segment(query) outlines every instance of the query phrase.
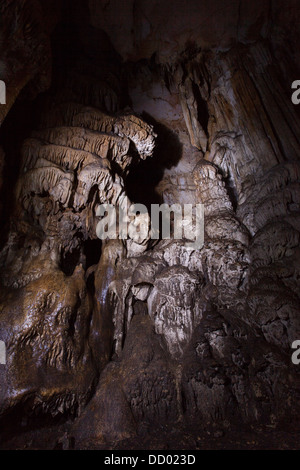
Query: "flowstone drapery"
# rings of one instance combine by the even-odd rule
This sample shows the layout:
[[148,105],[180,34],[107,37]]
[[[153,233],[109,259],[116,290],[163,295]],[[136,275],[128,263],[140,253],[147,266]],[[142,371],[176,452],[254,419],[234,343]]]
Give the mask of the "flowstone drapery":
[[[188,9],[181,8],[184,2],[108,1],[71,2],[27,0],[7,0],[1,3],[0,79],[8,80],[8,105],[0,109],[0,212],[3,222],[0,257],[0,339],[6,347],[6,364],[0,364],[0,419],[4,447],[78,449],[155,446],[160,435],[163,446],[201,447],[204,436],[217,446],[231,447],[230,435],[238,428],[239,439],[255,431],[259,437],[274,432],[279,447],[286,428],[299,430],[299,367],[291,361],[293,341],[300,339],[300,247],[300,133],[298,108],[290,101],[290,77],[297,72],[298,49],[297,8],[293,6],[282,15],[282,1],[261,3],[205,1],[190,0]],[[99,209],[103,203],[116,206],[140,202],[150,210],[151,204],[204,204],[204,245],[190,249],[185,238],[152,239],[150,230],[140,239],[119,237],[120,221],[116,222],[116,238],[99,239]],[[115,22],[122,12],[123,23]]]

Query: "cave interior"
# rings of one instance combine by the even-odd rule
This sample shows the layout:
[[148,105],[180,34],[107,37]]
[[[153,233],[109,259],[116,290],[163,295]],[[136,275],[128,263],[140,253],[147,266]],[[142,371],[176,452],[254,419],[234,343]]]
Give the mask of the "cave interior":
[[[298,0],[38,0],[2,0],[0,6],[0,79],[6,84],[6,100],[0,106],[0,341],[5,347],[5,362],[0,364],[0,449],[234,449],[297,448],[299,440],[300,396],[300,363],[292,360],[293,344],[300,340],[300,108],[291,101],[292,83],[300,77],[300,8]],[[204,241],[201,247],[189,247],[189,231],[180,238],[174,236],[175,216],[170,217],[171,237],[164,237],[161,230],[156,239],[141,229],[145,213],[134,214],[141,231],[120,238],[121,222],[118,218],[115,237],[99,238],[99,206],[118,207],[122,204],[144,206],[150,215],[153,205],[204,207]]]

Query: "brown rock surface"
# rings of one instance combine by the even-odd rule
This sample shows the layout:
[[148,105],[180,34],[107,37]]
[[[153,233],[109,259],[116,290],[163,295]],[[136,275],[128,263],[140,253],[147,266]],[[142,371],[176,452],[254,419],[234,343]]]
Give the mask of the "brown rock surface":
[[[58,0],[51,14],[49,3],[27,0],[19,3],[7,0],[0,8],[4,17],[10,19],[0,32],[0,50],[7,44],[6,52],[0,59],[0,73],[14,74],[14,93],[9,89],[8,106],[0,109],[1,123],[22,89],[29,83],[39,96],[29,106],[17,100],[0,133],[0,172],[3,195],[9,195],[0,255],[0,338],[7,346],[7,365],[0,365],[0,423],[3,431],[3,447],[20,446],[39,448],[107,448],[157,443],[153,430],[161,430],[167,443],[166,428],[180,434],[177,443],[185,442],[185,430],[189,428],[189,439],[212,428],[213,437],[227,435],[239,425],[246,429],[275,429],[280,435],[288,424],[299,432],[299,368],[291,362],[293,340],[300,339],[300,259],[299,112],[290,100],[292,73],[296,73],[299,5],[291,0],[284,9],[283,2],[214,1],[162,2],[95,0],[65,4],[65,12]],[[199,204],[204,206],[204,245],[190,250],[184,238],[152,240],[148,228],[143,236],[102,240],[97,237],[98,209],[101,204],[115,205],[136,203]],[[26,134],[20,148],[6,135],[24,116],[31,109],[32,132]],[[51,88],[44,95],[32,79],[42,79],[44,71]],[[43,427],[51,425],[48,442]],[[53,76],[47,69],[53,55]],[[30,95],[28,86],[23,95],[26,104]],[[135,221],[148,220],[142,212]]]

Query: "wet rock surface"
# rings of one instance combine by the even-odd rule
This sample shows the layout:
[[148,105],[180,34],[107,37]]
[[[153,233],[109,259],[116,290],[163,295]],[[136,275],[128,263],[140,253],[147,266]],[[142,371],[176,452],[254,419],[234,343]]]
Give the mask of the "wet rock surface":
[[[115,2],[89,1],[90,21],[83,16],[84,8],[80,1],[71,15],[58,24],[63,12],[54,11],[47,24],[52,34],[53,75],[50,88],[34,102],[35,123],[15,155],[4,136],[0,135],[0,162],[2,194],[10,194],[11,210],[2,212],[6,222],[0,255],[0,338],[7,346],[7,364],[0,367],[0,418],[3,448],[111,449],[296,448],[299,415],[300,369],[291,362],[292,342],[300,338],[299,257],[300,217],[299,114],[290,99],[290,82],[286,88],[286,77],[296,66],[297,51],[292,47],[282,62],[282,49],[289,31],[292,44],[297,36],[291,18],[298,10],[291,0],[289,13],[279,20],[279,2],[271,2],[272,17],[263,4],[252,9],[243,2],[204,2],[200,9],[194,1],[178,25],[179,2],[173,2],[163,29],[158,2],[137,1],[135,16],[130,1],[124,11],[124,22],[120,29],[114,21]],[[102,240],[97,236],[98,208],[103,204],[159,203],[204,204],[204,246],[191,249],[184,238],[151,240],[150,233],[138,238]],[[19,169],[11,189],[6,181],[11,156]],[[31,40],[50,47],[46,29],[41,36],[34,34]],[[14,2],[5,2],[4,14],[15,16]],[[212,6],[216,14],[205,29],[196,27],[211,15]],[[23,2],[19,19],[33,7],[29,1]],[[38,67],[29,73],[42,77],[43,71]],[[3,128],[14,123],[9,114]],[[8,43],[12,42],[9,31],[3,30]]]

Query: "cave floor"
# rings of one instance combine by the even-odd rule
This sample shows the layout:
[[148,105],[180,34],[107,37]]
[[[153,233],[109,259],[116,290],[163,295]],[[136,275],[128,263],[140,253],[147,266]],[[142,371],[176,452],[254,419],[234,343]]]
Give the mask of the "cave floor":
[[92,439],[81,443],[76,443],[69,432],[69,424],[60,427],[48,428],[27,432],[14,437],[7,438],[0,446],[0,450],[117,450],[187,450],[299,450],[300,436],[300,429],[284,430],[274,429],[270,427],[253,428],[244,426],[225,430],[217,427],[198,430],[190,428],[178,428],[163,427],[152,432],[144,433],[134,437],[113,443],[96,441]]

